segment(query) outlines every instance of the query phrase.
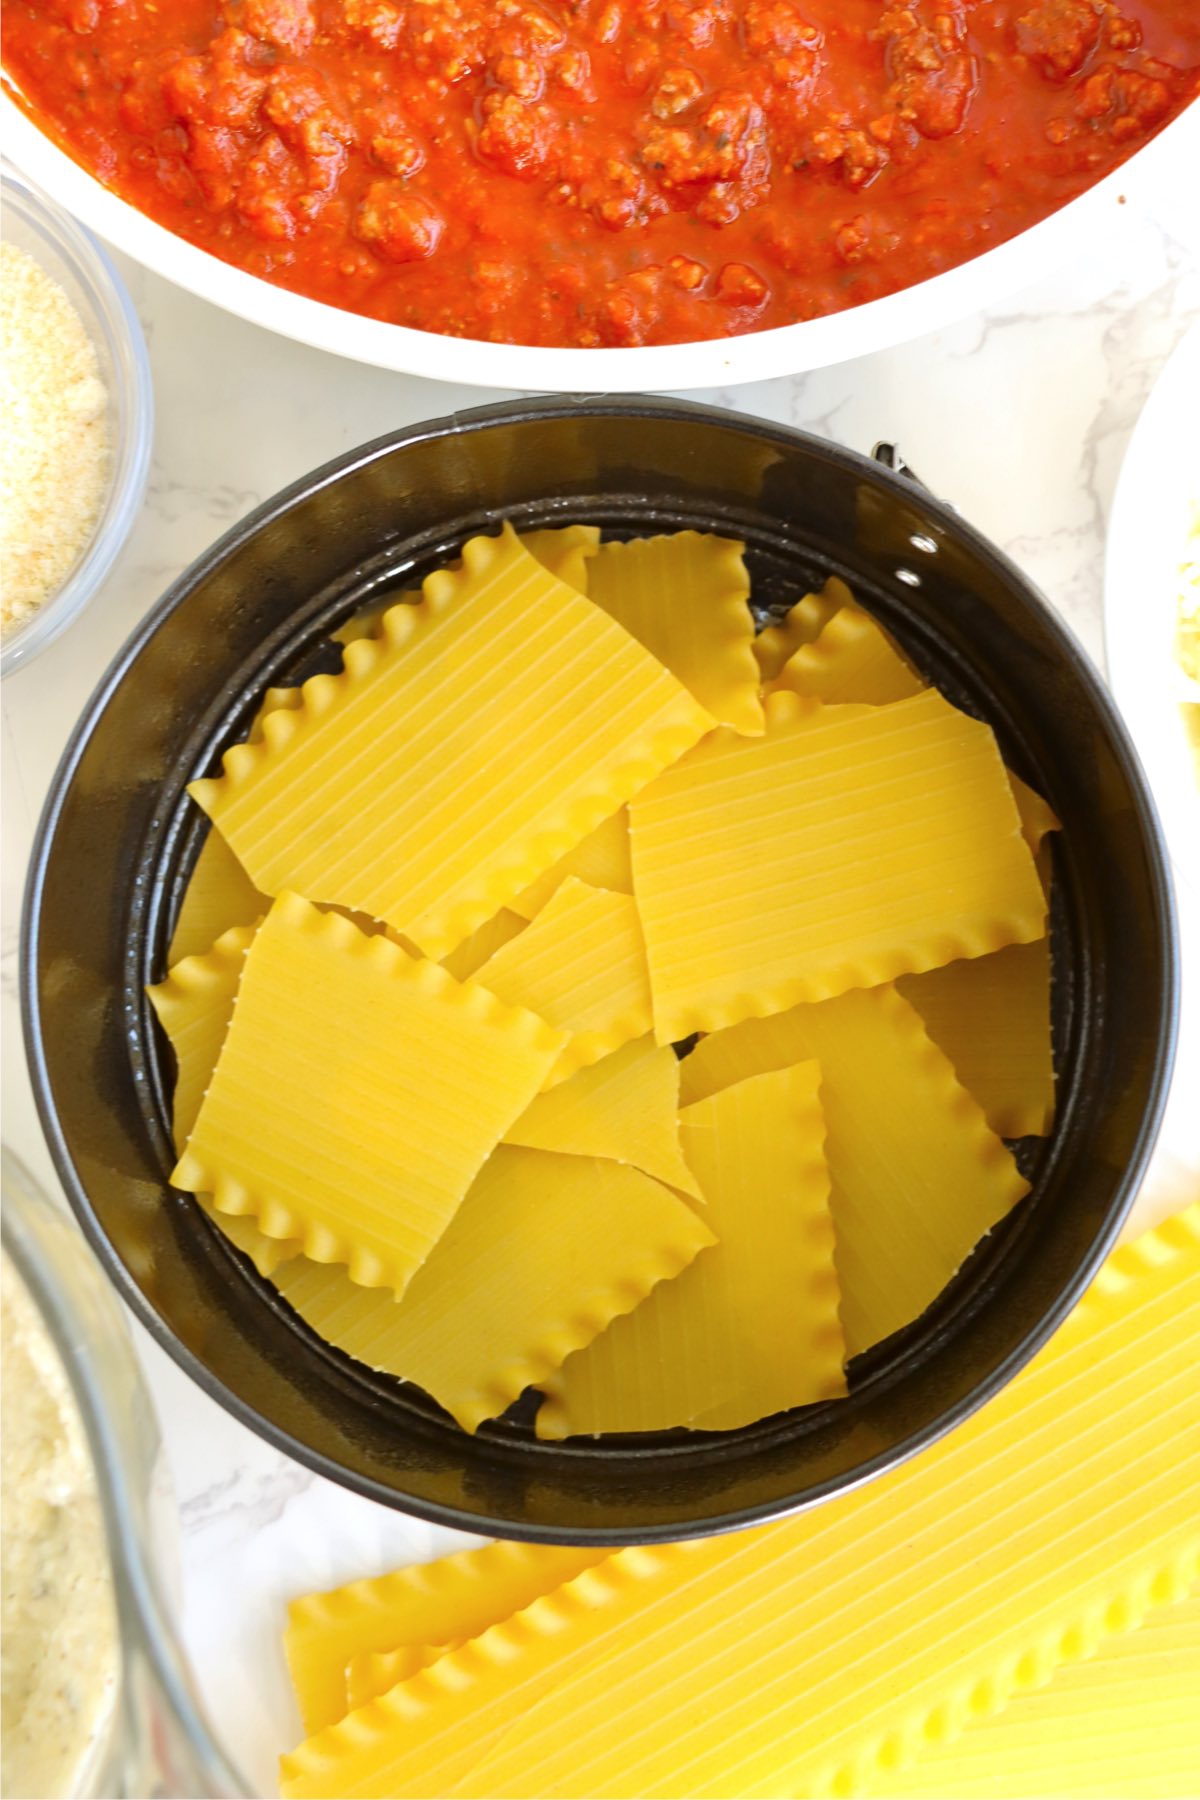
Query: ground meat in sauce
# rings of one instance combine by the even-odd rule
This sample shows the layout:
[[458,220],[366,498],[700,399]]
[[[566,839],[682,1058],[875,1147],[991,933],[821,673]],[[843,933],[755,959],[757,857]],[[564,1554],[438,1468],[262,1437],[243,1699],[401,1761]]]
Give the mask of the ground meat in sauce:
[[235,265],[300,292],[370,316],[443,333],[530,344],[631,345],[720,337],[836,312],[924,279],[1012,235],[1092,184],[1200,93],[1200,5],[1192,0],[518,0],[90,0],[3,0],[5,65],[36,120],[104,181],[163,224]]

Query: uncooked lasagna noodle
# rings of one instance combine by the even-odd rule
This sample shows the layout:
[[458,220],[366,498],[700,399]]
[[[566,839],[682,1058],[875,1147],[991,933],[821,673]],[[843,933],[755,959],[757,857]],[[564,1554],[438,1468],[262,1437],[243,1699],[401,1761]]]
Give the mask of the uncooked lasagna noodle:
[[628,809],[624,807],[607,819],[511,902],[512,909],[531,920],[539,913],[568,876],[573,876],[591,886],[626,894],[633,892],[629,844]]
[[1059,1668],[1048,1685],[1018,1691],[1002,1713],[970,1721],[962,1735],[921,1748],[912,1765],[899,1772],[881,1771],[872,1791],[887,1800],[1010,1800],[1017,1794],[1048,1800],[1194,1800],[1200,1763],[1200,1585],[1185,1598],[1154,1605],[1144,1620],[1131,1630],[1099,1638],[1093,1654]]
[[215,826],[210,826],[184,889],[167,956],[169,967],[191,956],[203,955],[229,930],[250,925],[267,911],[271,901],[254,887],[238,859]]
[[916,1458],[868,1484],[776,1525],[664,1550],[625,1550],[463,1646],[282,1760],[285,1800],[327,1795],[596,1796],[700,1800],[792,1794],[827,1796],[875,1791],[891,1772],[1119,1633],[1132,1629],[1148,1607],[1186,1595],[1200,1556],[1200,1368],[1192,1351],[1200,1320],[1200,1208],[1113,1257],[1082,1305],[1033,1362],[982,1409]]
[[919,1012],[930,1035],[948,1057],[962,1086],[979,1102],[993,1130],[1005,1138],[1048,1133],[1054,1115],[1055,1087],[1051,1037],[1051,965],[1049,939],[1043,938],[1028,944],[1010,946],[985,957],[956,961],[918,975],[900,977],[895,986]]
[[572,1035],[549,1078],[549,1086],[650,1031],[652,1021],[646,957],[638,911],[632,896],[592,888],[569,876],[534,920],[475,971],[475,980],[510,1004],[525,1007]]
[[346,1714],[345,1667],[354,1656],[472,1637],[607,1558],[609,1551],[590,1547],[575,1548],[499,1542],[424,1564],[416,1564],[388,1575],[297,1598],[289,1607],[284,1649],[306,1732],[315,1734]]
[[502,908],[498,913],[479,927],[452,952],[442,960],[442,966],[460,982],[468,980],[499,950],[524,930],[528,921],[521,914]]
[[[599,545],[598,528],[584,525],[565,526],[518,533],[522,545],[557,578],[568,583],[582,593],[587,593],[587,562]],[[396,604],[420,604],[422,591],[418,588],[391,595],[360,610],[328,634],[331,640],[345,646],[366,637],[378,636],[383,614]],[[443,566],[456,570],[462,567],[460,558]]]
[[733,1430],[765,1415],[844,1395],[844,1344],[840,1322],[818,1067],[810,1061],[741,1081],[683,1110],[680,1123],[684,1150],[705,1198],[704,1216],[719,1240],[674,1281],[661,1284],[639,1305],[564,1362],[537,1417],[539,1437],[664,1430],[683,1425],[702,1430]]
[[225,931],[204,954],[188,956],[171,965],[166,980],[145,990],[158,1019],[171,1044],[177,1062],[172,1112],[172,1133],[177,1150],[181,1152],[192,1131],[230,1023],[247,952],[256,934],[254,923]]
[[401,1293],[451,1219],[488,1154],[538,1091],[565,1038],[532,1013],[505,1005],[476,984],[460,984],[436,965],[415,960],[383,936],[368,937],[340,916],[322,913],[293,894],[276,900],[247,952],[232,1021],[200,1112],[172,1178],[174,1185],[210,1195],[221,1213],[252,1216],[267,1237],[300,1240],[309,1259],[347,1264],[353,1281]]
[[1009,780],[1021,820],[1023,832],[1031,851],[1036,855],[1048,833],[1060,829],[1060,824],[1052,809],[1040,794],[1009,770]]
[[759,689],[759,668],[753,652],[754,621],[748,604],[750,589],[741,542],[692,531],[681,531],[669,535],[607,543],[600,548],[589,569],[589,595],[671,670],[717,721],[747,735],[762,735],[763,715]]
[[380,638],[346,646],[344,674],[307,681],[300,710],[271,713],[263,722],[264,742],[229,749],[221,778],[194,782],[189,790],[219,825],[254,881],[266,893],[291,887],[314,901],[335,902],[387,922],[433,956],[445,956],[704,733],[711,718],[665,669],[599,608],[543,569],[506,526],[499,537],[468,541],[461,571],[428,576],[421,605],[392,607],[383,617]]
[[696,1178],[684,1159],[680,1145],[678,1108],[680,1065],[671,1046],[656,1047],[649,1035],[626,1045],[540,1094],[507,1132],[505,1141],[545,1150],[606,1158],[627,1163],[682,1193],[701,1200]]
[[648,1176],[616,1162],[502,1145],[490,1155],[457,1211],[396,1303],[388,1291],[365,1291],[341,1270],[298,1261],[280,1268],[275,1281],[286,1299],[326,1341],[378,1369],[419,1383],[469,1431],[501,1413],[526,1387],[541,1380],[621,1313],[637,1305],[656,1283],[675,1277],[714,1237],[695,1210]]
[[929,1037],[916,1011],[891,987],[849,993],[819,1005],[803,1005],[772,1017],[750,1020],[705,1038],[681,1066],[681,1098],[689,1103],[743,1081],[753,1072],[786,1067],[805,1057],[819,1061],[843,1327],[849,1355],[858,1354],[921,1316],[981,1240],[1029,1189],[1004,1143],[957,1079],[949,1060]]
[[765,627],[755,638],[753,647],[763,683],[777,677],[787,661],[801,646],[814,640],[828,621],[842,605],[854,602],[848,587],[836,577],[830,577],[820,591],[807,594],[790,609],[781,623]]
[[802,646],[786,661],[773,686],[822,703],[852,702],[879,705],[903,699],[925,690],[926,682],[914,671],[876,620],[851,602],[846,602],[833,614],[813,641]]
[[[196,1119],[227,1032],[244,963],[256,927],[250,925],[225,931],[205,954],[188,956],[172,965],[164,982],[146,989],[159,1021],[177,1059],[172,1112],[172,1133],[176,1150],[182,1152]],[[252,1217],[218,1214],[208,1194],[195,1196],[205,1212],[253,1263],[261,1275],[268,1276],[284,1261],[301,1253],[298,1239],[270,1239],[260,1231]],[[220,841],[214,830],[209,838]]]
[[[717,730],[637,797],[630,809],[635,895],[647,948],[656,1035],[664,1043],[858,987],[1045,935],[1046,903],[992,732],[930,691],[887,706],[812,707],[788,692],[768,697],[766,737],[756,740]],[[687,905],[679,906],[681,869],[687,869]]]
[[346,1711],[353,1712],[438,1660],[450,1650],[460,1648],[466,1640],[456,1639],[445,1645],[428,1643],[401,1647],[394,1650],[362,1653],[352,1656],[346,1664],[345,1679],[347,1702]]

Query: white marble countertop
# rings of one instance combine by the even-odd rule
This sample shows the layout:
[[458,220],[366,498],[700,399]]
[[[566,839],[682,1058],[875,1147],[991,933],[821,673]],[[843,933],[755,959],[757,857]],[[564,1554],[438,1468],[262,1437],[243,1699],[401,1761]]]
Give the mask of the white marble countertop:
[[[1008,302],[916,343],[818,373],[695,397],[805,427],[863,451],[881,437],[896,441],[925,480],[1010,553],[1061,610],[1096,660],[1103,663],[1101,602],[1105,519],[1124,448],[1157,372],[1200,307],[1200,213],[1191,176],[1183,169],[1173,189],[1131,187],[1114,229]],[[504,396],[380,372],[303,348],[224,315],[131,265],[122,264],[148,337],[159,409],[149,502],[105,591],[68,634],[6,685],[3,697],[3,960],[4,1138],[53,1185],[24,1070],[16,992],[19,892],[39,805],[70,729],[111,655],[168,583],[219,534],[261,500],[318,464],[384,431]],[[274,1756],[296,1732],[278,1643],[285,1602],[292,1594],[444,1551],[468,1541],[402,1518],[317,1478],[234,1422],[139,1332],[139,1342],[159,1412],[182,1515],[183,1633],[211,1708],[258,1793],[274,1793]],[[1144,1221],[1181,1200],[1180,1172],[1191,1159],[1186,1145],[1138,1208]],[[1200,1188],[1200,1127],[1193,1166]]]

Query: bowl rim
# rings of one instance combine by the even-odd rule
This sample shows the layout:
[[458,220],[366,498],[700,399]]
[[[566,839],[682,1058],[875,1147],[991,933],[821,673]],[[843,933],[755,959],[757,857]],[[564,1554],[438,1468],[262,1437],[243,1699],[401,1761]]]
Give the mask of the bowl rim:
[[0,163],[0,182],[6,203],[43,233],[70,268],[91,303],[94,318],[80,318],[89,339],[107,351],[115,390],[107,401],[113,428],[107,485],[92,532],[60,586],[0,646],[0,667],[7,676],[32,661],[70,626],[101,589],[131,533],[143,502],[149,474],[155,420],[154,389],[144,332],[130,295],[106,250],[87,229],[19,169],[6,160]]
[[0,128],[11,158],[106,240],[164,278],[252,323],[302,343],[371,365],[455,383],[528,392],[627,393],[719,387],[821,368],[889,347],[941,328],[1035,280],[1068,254],[1068,233],[1085,230],[1095,211],[1108,201],[1119,202],[1131,165],[1158,158],[1200,156],[1200,100],[1192,100],[1163,128],[1095,184],[1015,236],[916,284],[845,311],[741,336],[658,346],[589,349],[489,343],[390,324],[309,298],[230,265],[157,223],[103,185],[41,129],[16,98],[20,90],[5,71],[0,82]]
[[[533,1542],[613,1546],[709,1536],[792,1516],[904,1463],[955,1428],[998,1393],[1056,1332],[1084,1292],[1111,1249],[1135,1199],[1157,1138],[1173,1071],[1179,1019],[1180,952],[1169,856],[1154,801],[1131,736],[1108,689],[1079,641],[1034,584],[1003,551],[910,476],[897,474],[859,453],[796,428],[693,402],[645,397],[625,400],[601,395],[503,402],[408,426],[343,453],[285,487],[229,529],[174,580],[117,653],[87,702],[65,748],[47,794],[30,858],[22,908],[19,971],[23,1034],[37,1111],[54,1164],[73,1211],[109,1277],[153,1338],[210,1398],[278,1450],[348,1490],[435,1525]],[[915,491],[934,522],[967,545],[1043,617],[1067,662],[1088,690],[1135,799],[1160,936],[1162,975],[1156,999],[1160,1025],[1158,1052],[1134,1146],[1100,1230],[1053,1305],[1030,1326],[996,1369],[929,1424],[867,1460],[851,1478],[827,1477],[793,1499],[708,1515],[698,1520],[626,1531],[582,1525],[570,1530],[486,1516],[407,1495],[345,1468],[327,1455],[300,1442],[227,1389],[158,1316],[130,1275],[96,1216],[59,1124],[41,1038],[38,993],[39,912],[45,877],[60,818],[81,757],[113,694],[162,622],[230,553],[294,505],[351,472],[412,443],[502,426],[591,416],[704,422],[790,447],[805,446],[849,473],[895,488],[911,503]]]

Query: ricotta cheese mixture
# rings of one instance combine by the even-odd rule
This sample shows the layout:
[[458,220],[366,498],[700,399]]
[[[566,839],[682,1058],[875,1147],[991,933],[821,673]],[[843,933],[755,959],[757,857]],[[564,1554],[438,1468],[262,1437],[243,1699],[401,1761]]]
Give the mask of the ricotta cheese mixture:
[[106,491],[110,451],[106,393],[94,347],[79,314],[63,289],[25,252],[10,242],[0,244],[0,440],[5,445],[0,474],[0,627],[5,635],[25,622],[59,589],[93,531]]
[[51,1797],[77,1794],[90,1772],[94,1751],[112,1716],[119,1666],[117,1631],[109,1558],[97,1490],[84,1431],[65,1373],[25,1286],[6,1256],[0,1263],[0,1314],[3,1435],[0,1451],[0,1500],[3,1520],[0,1697],[0,1785],[5,1795]]

